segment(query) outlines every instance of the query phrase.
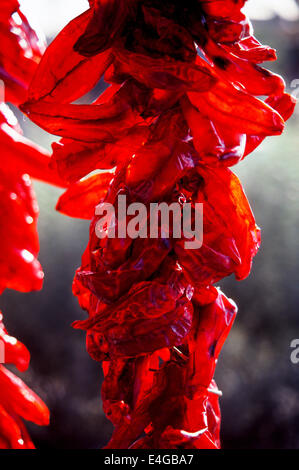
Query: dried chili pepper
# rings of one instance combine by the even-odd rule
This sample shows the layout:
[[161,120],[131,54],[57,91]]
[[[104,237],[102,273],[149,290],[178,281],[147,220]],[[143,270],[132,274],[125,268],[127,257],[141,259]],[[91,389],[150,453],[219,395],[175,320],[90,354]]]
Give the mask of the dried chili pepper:
[[1,5],[0,26],[1,49],[0,54],[0,79],[5,82],[5,91],[7,100],[16,104],[20,104],[26,99],[28,86],[37,67],[37,65],[45,49],[45,42],[43,37],[37,34],[30,25],[27,19],[21,11],[19,1],[15,0],[3,0]]
[[[0,365],[0,449],[33,449],[35,447],[28,434],[22,420],[30,421],[42,426],[49,424],[49,411],[43,402],[33,391],[28,388],[22,380],[7,369],[2,365]],[[30,356],[29,352],[25,346],[13,337],[9,336],[2,322],[2,314],[0,314],[0,337],[1,345],[4,345],[4,355],[5,363],[9,364],[13,364],[22,372],[26,370],[29,366]]]

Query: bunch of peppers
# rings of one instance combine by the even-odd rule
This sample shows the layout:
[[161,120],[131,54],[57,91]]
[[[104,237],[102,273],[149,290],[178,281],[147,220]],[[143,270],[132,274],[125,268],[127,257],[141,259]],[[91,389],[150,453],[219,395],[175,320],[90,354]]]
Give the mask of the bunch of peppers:
[[[86,320],[75,322],[74,326],[87,331],[87,349],[92,358],[102,363],[105,378],[102,389],[103,409],[115,428],[107,448],[117,449],[138,448],[199,449],[220,447],[220,428],[219,391],[213,378],[219,354],[237,313],[236,305],[214,285],[224,277],[234,274],[239,281],[247,277],[260,244],[260,232],[239,180],[229,168],[251,153],[267,136],[280,134],[295,105],[294,99],[286,93],[283,79],[258,65],[276,58],[276,52],[268,46],[261,45],[255,37],[249,19],[241,12],[246,0],[190,0],[186,2],[150,0],[92,0],[89,9],[67,25],[46,50],[30,86],[27,101],[20,108],[30,119],[48,132],[63,137],[53,148],[50,166],[44,174],[51,183],[68,187],[56,206],[58,210],[70,216],[91,220],[89,242],[74,280],[73,291],[88,316]],[[186,249],[185,238],[164,237],[162,227],[158,238],[98,237],[95,229],[99,219],[94,208],[105,201],[115,205],[119,195],[125,195],[127,203],[141,202],[147,206],[154,202],[190,204],[204,203],[203,246],[192,250]],[[92,104],[77,104],[77,100],[94,88],[103,77],[108,86]],[[33,165],[36,178],[41,163]],[[123,221],[116,215],[116,227]]]
[[[0,166],[0,235],[1,243],[0,266],[0,294],[7,288],[23,292],[28,292],[41,289],[44,275],[40,264],[37,259],[39,248],[39,243],[37,229],[38,207],[29,174],[50,184],[63,185],[55,174],[49,168],[50,155],[43,149],[24,137],[16,117],[4,101],[5,99],[16,106],[23,102],[26,98],[29,84],[45,49],[44,41],[32,28],[20,8],[19,2],[14,0],[2,0],[0,16],[0,130],[1,159]],[[5,367],[4,363],[16,366],[21,373],[29,367],[30,355],[26,347],[15,338],[9,335],[3,324],[3,316],[0,311],[0,449],[33,449],[34,445],[27,432],[23,420],[31,421],[39,425],[47,425],[49,421],[49,410],[40,398],[18,377]]]

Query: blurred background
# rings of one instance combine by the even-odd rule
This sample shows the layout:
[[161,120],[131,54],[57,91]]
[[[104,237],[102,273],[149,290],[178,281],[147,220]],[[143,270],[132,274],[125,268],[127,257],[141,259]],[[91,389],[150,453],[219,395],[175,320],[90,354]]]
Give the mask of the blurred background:
[[[299,365],[292,364],[290,342],[299,336],[299,209],[299,158],[299,117],[298,113],[290,120],[283,136],[270,138],[234,170],[241,179],[262,232],[263,245],[254,262],[251,276],[240,284],[230,277],[221,283],[224,292],[235,300],[239,307],[238,317],[219,361],[216,377],[219,387],[224,391],[221,402],[223,415],[222,436],[223,447],[237,449],[274,448],[278,449],[299,448]],[[102,413],[100,399],[101,367],[89,358],[85,350],[85,336],[83,332],[73,330],[70,325],[76,319],[85,318],[71,292],[72,279],[88,239],[88,223],[68,218],[55,212],[55,205],[61,191],[35,182],[35,187],[40,207],[39,231],[41,248],[40,259],[45,271],[44,291],[25,295],[7,291],[1,296],[0,307],[5,313],[7,328],[28,346],[32,355],[31,367],[24,378],[46,401],[52,413],[51,426],[45,429],[29,426],[37,447],[43,448],[82,449],[102,447],[108,441],[112,428]],[[253,21],[257,38],[263,43],[275,47],[279,53],[279,60],[266,66],[285,77],[288,90],[299,98],[299,8],[295,0],[249,0],[247,10]],[[87,8],[88,3],[84,0],[20,0],[24,10],[43,30],[49,43],[69,20]],[[19,114],[20,121],[27,136],[48,148],[54,139]]]

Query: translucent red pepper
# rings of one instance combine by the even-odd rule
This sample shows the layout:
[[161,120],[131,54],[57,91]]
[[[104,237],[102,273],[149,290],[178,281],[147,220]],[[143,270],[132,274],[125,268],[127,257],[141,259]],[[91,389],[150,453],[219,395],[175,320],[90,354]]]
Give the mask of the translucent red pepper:
[[[0,449],[34,449],[35,447],[28,434],[24,425],[23,420],[34,422],[35,424],[44,426],[49,424],[49,410],[40,398],[19,378],[2,365],[0,365]],[[5,363],[15,365],[19,371],[23,372],[29,367],[30,355],[26,347],[13,337],[9,336],[2,322],[2,315],[0,312],[0,337],[1,345],[4,345],[4,352]]]
[[5,91],[7,100],[16,104],[20,104],[26,99],[28,86],[36,69],[38,63],[45,49],[45,44],[44,39],[33,30],[20,8],[19,0],[2,0],[1,4],[0,25],[1,25],[0,32],[1,47],[0,54],[0,79],[4,80],[6,88]]

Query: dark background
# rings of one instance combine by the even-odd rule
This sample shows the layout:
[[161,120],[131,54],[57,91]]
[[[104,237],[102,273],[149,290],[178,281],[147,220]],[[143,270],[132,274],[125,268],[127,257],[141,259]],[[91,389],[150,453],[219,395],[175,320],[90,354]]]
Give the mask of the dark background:
[[[298,114],[291,119],[283,136],[270,138],[253,154],[234,169],[242,181],[262,232],[263,245],[254,262],[252,275],[240,284],[230,277],[221,283],[224,292],[238,303],[239,309],[237,320],[220,358],[216,376],[217,381],[224,394],[221,401],[223,418],[222,439],[224,448],[299,448],[299,365],[292,364],[290,358],[292,340],[299,337],[298,285],[299,277],[299,222],[298,203],[299,199]],[[85,317],[71,293],[72,278],[88,239],[88,223],[64,217],[53,210],[61,190],[34,183],[41,211],[39,226],[41,248],[40,259],[45,271],[45,282],[43,291],[26,295],[7,290],[0,298],[0,307],[4,311],[8,330],[28,346],[32,355],[31,368],[22,377],[45,399],[52,413],[50,428],[29,427],[37,446],[44,448],[99,448],[107,442],[112,428],[102,413],[100,399],[101,367],[89,358],[85,350],[85,336],[83,332],[73,330],[70,325],[74,320]],[[285,21],[277,17],[270,20],[254,22],[257,37],[264,43],[270,44],[279,50],[279,62],[268,66],[285,77],[288,89],[296,94],[296,88],[291,88],[292,80],[299,78],[299,37],[298,22]],[[48,147],[52,138],[21,117],[26,135]],[[44,11],[44,22],[48,12]]]

